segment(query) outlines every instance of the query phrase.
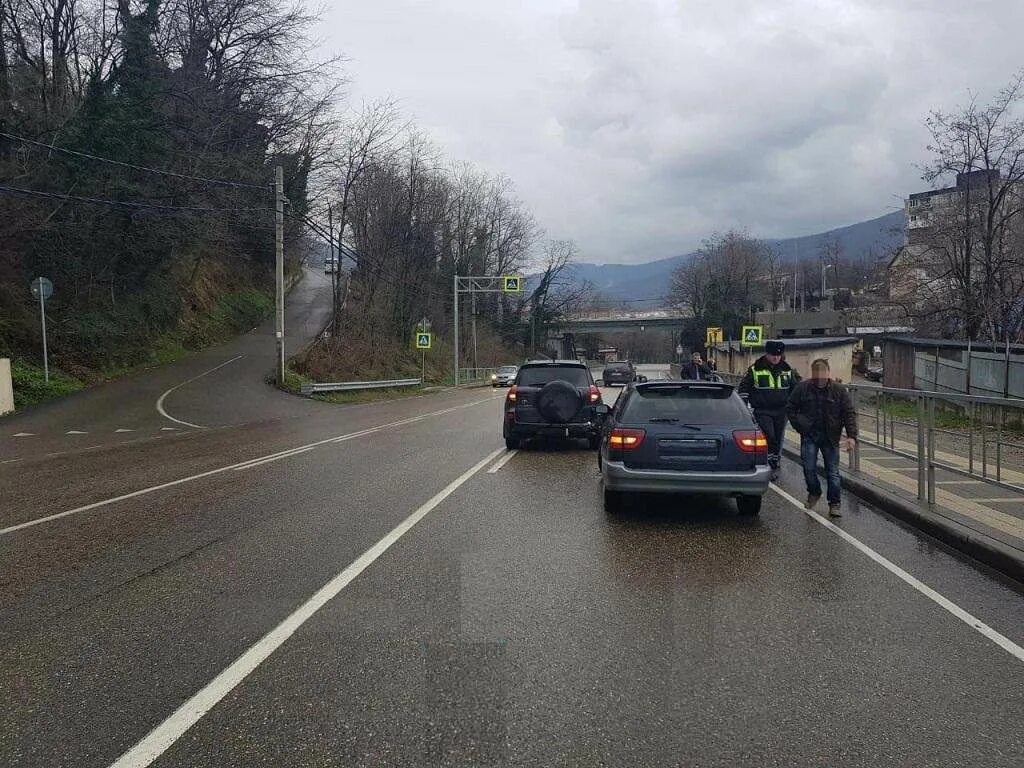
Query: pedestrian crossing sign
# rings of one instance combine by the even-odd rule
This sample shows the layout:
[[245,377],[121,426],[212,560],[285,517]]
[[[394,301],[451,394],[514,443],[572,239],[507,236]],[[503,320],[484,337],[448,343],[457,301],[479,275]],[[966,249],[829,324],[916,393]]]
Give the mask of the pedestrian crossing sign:
[[742,346],[752,347],[761,346],[763,342],[763,326],[759,325],[743,325],[741,341]]
[[502,291],[508,293],[517,292],[521,292],[521,276],[502,276]]
[[432,344],[432,334],[427,332],[418,332],[416,335],[416,348],[425,350],[431,348]]

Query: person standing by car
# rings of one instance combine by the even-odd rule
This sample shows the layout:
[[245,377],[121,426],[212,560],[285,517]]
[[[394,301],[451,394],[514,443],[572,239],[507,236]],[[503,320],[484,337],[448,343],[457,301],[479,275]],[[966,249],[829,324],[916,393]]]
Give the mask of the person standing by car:
[[684,380],[708,380],[712,378],[713,373],[711,369],[703,363],[702,357],[699,352],[693,352],[691,356],[690,362],[682,366],[680,372],[680,378]]
[[787,409],[790,422],[801,437],[801,456],[807,490],[806,509],[813,509],[821,495],[821,486],[817,471],[817,453],[821,453],[826,473],[829,516],[841,516],[841,494],[839,460],[839,448],[843,429],[848,437],[846,449],[853,450],[858,434],[856,413],[846,387],[831,378],[829,363],[826,359],[818,359],[812,362],[812,379],[799,383],[792,392]]
[[755,419],[767,438],[768,444],[768,462],[772,470],[771,481],[777,481],[786,422],[786,409],[793,389],[800,380],[799,375],[784,359],[785,345],[782,341],[773,340],[765,343],[765,354],[750,367],[738,386],[739,393],[746,396],[754,411]]

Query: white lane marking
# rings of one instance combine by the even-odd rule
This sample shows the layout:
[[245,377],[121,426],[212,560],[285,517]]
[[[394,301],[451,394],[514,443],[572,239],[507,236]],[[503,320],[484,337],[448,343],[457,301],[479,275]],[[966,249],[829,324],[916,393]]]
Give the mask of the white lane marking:
[[176,423],[186,426],[199,429],[205,429],[206,427],[181,420],[174,417],[167,413],[163,406],[165,399],[173,392],[179,388],[195,381],[243,357],[243,355],[239,355],[170,388],[161,395],[156,402],[156,409],[160,415]]
[[14,437],[18,438],[22,437],[35,436],[35,433],[21,432],[11,435]]
[[85,431],[73,430],[69,430],[64,434],[71,435],[78,435],[89,434]]
[[421,506],[358,558],[329,581],[273,629],[258,641],[112,764],[111,768],[145,768],[150,765],[287,640],[305,623],[428,514],[504,450],[500,448],[487,455]]
[[[390,428],[403,425],[492,401],[492,397],[461,405],[386,424],[344,435],[328,438],[309,444],[196,474],[100,501],[62,512],[38,518],[0,529],[0,536],[83,512],[88,511],[147,494],[232,470],[287,457],[306,450],[330,443],[335,443],[367,435]],[[103,446],[93,446],[99,448]]]
[[492,467],[487,470],[487,474],[495,474],[518,453],[518,450],[513,450],[508,452],[497,461]]
[[133,429],[119,428],[115,430],[115,433],[128,433],[136,431]]
[[178,431],[178,428],[174,427],[161,427],[161,431]]
[[771,488],[783,498],[805,513],[812,519],[834,533],[960,620],[1020,660],[1024,662],[1024,648],[987,625],[859,540],[813,511],[805,509],[803,503],[775,484],[771,484]]

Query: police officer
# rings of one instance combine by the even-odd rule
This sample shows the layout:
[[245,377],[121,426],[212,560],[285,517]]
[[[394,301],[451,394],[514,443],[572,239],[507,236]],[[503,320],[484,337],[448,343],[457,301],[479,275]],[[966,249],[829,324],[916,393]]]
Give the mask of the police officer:
[[787,417],[786,410],[791,391],[800,379],[798,374],[784,359],[785,345],[778,340],[765,343],[765,353],[747,371],[738,388],[739,393],[746,395],[754,411],[755,419],[767,438],[768,446],[768,462],[771,468],[771,477],[773,481],[778,478],[780,457]]

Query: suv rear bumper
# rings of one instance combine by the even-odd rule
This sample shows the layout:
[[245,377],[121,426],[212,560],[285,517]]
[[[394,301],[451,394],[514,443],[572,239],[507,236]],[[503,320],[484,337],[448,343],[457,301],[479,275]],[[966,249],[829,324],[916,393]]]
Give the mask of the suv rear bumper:
[[586,438],[594,437],[600,433],[600,425],[592,422],[559,424],[536,422],[521,422],[511,421],[506,424],[506,436],[510,436],[522,438],[537,437]]
[[604,460],[602,464],[602,475],[605,487],[610,490],[620,491],[726,495],[727,494],[762,495],[768,491],[771,470],[767,465],[756,466],[753,470],[744,472],[722,472],[632,469],[625,466],[623,462]]

